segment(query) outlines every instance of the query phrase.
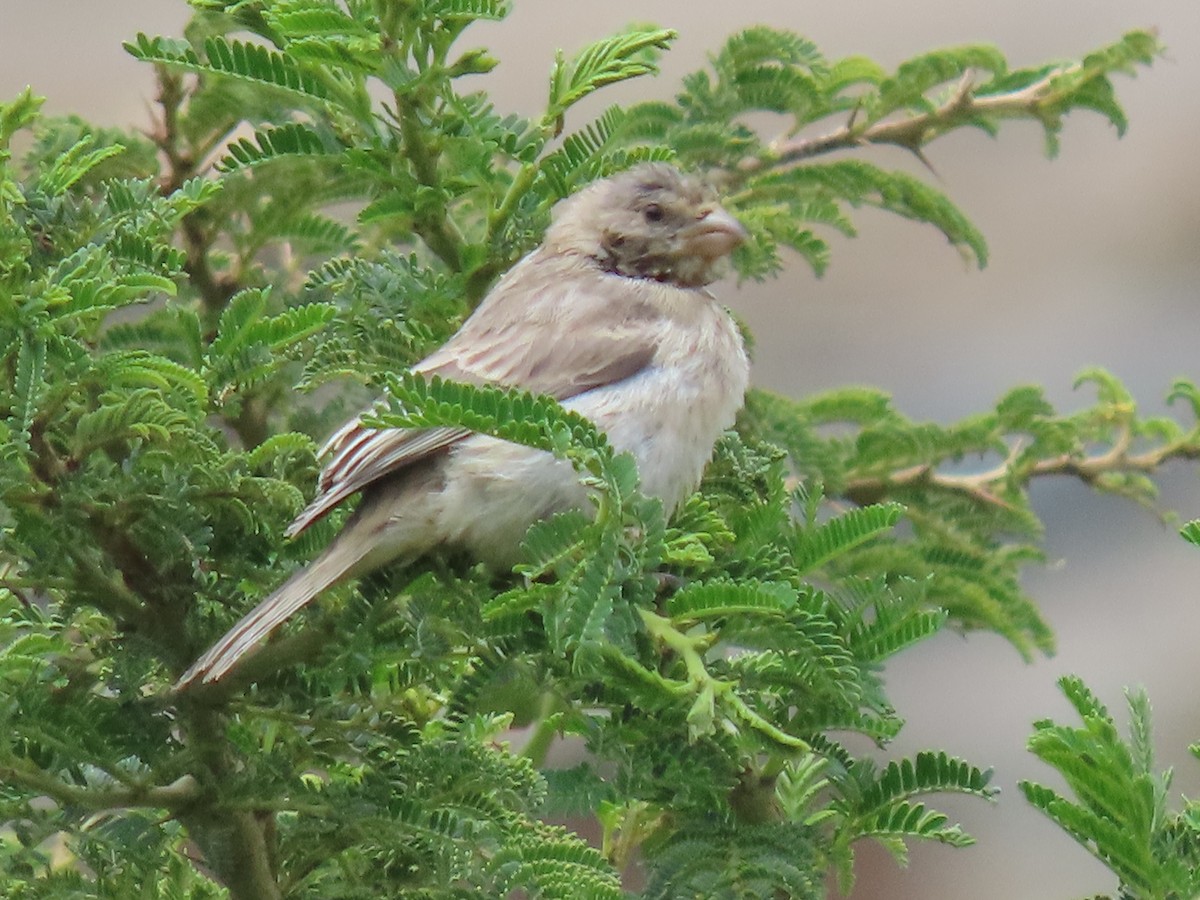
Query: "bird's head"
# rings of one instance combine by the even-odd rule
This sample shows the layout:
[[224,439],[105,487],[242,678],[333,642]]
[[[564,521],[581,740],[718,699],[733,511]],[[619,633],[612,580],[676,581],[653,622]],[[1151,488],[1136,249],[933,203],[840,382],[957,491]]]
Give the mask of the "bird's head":
[[748,236],[742,225],[718,204],[715,193],[700,181],[664,163],[645,163],[589,186],[562,203],[546,236],[546,246],[553,251],[582,254],[594,260],[605,270],[628,277],[651,279],[686,287],[700,287],[720,276],[723,259]]

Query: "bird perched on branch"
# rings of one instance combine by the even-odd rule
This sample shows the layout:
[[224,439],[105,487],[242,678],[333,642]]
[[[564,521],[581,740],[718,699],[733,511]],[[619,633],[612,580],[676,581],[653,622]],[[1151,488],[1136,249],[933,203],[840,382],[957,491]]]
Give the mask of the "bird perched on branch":
[[[737,327],[706,287],[719,276],[723,260],[747,234],[702,183],[665,164],[649,163],[594,183],[562,202],[542,244],[507,272],[449,341],[413,368],[421,374],[477,384],[497,384],[551,395],[604,430],[614,448],[635,456],[644,493],[660,498],[669,512],[695,489],[720,433],[732,425],[748,384],[749,363]],[[354,493],[363,492],[362,503],[328,547],[241,620],[182,675],[177,687],[220,680],[282,623],[326,588],[397,559],[413,559],[441,545],[457,545],[483,561],[506,567],[517,561],[520,542],[531,523],[568,508],[586,505],[586,493],[570,464],[547,453],[456,428],[371,429],[355,418],[335,433],[321,452],[329,461],[320,475],[316,497],[291,525],[288,535],[296,535]]]

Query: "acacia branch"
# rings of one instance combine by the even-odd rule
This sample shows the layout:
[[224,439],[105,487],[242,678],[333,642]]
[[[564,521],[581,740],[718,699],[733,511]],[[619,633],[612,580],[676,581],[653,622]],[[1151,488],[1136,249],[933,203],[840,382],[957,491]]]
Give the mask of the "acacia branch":
[[840,150],[873,145],[895,145],[919,154],[922,147],[935,138],[968,122],[985,116],[992,118],[1043,118],[1043,110],[1061,98],[1061,79],[1082,70],[1078,63],[1054,71],[1023,88],[1006,93],[979,96],[974,93],[975,85],[969,73],[963,76],[953,94],[935,109],[903,118],[870,122],[859,122],[857,108],[843,127],[816,137],[780,137],[769,143],[765,156],[745,159],[739,167],[745,173],[786,166],[816,156]]
[[[425,128],[413,103],[397,91],[394,98],[405,154],[419,183],[423,186],[437,190],[441,187],[437,167],[437,153],[426,140]],[[434,254],[456,273],[462,270],[463,238],[457,231],[444,205],[439,204],[437,209],[419,212],[414,218],[414,230]]]
[[1090,485],[1106,474],[1137,473],[1152,473],[1171,459],[1200,459],[1200,435],[1195,434],[1140,453],[1131,453],[1132,435],[1128,429],[1122,429],[1110,449],[1094,454],[1066,453],[1024,464],[1018,462],[1020,446],[1016,445],[1002,463],[981,473],[962,475],[937,472],[936,463],[919,464],[887,475],[850,479],[843,494],[858,506],[878,502],[896,489],[920,485],[940,490],[965,494],[988,505],[1009,506],[1001,495],[1006,483],[1016,476],[1023,486],[1037,477],[1060,475],[1073,476]]

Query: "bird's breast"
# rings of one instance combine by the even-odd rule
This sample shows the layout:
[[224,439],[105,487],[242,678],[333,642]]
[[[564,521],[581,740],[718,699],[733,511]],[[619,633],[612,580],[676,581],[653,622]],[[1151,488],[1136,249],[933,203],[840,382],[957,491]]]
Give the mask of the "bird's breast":
[[749,365],[742,340],[730,316],[704,293],[677,291],[687,295],[687,306],[650,327],[658,328],[657,349],[650,364],[627,379],[574,397],[563,404],[589,418],[608,435],[615,449],[632,453],[637,461],[643,490],[662,499],[668,511],[674,509],[698,484],[718,437],[734,423],[749,383]]
[[[565,399],[563,406],[578,412],[605,432],[616,451],[632,453],[637,463],[643,492],[661,499],[670,513],[696,488],[718,437],[733,424],[748,385],[749,367],[742,341],[731,318],[708,295],[675,290],[689,303],[667,309],[667,314],[647,321],[646,327],[655,330],[653,359],[634,374]],[[518,545],[530,523],[564,509],[587,506],[586,493],[570,464],[541,451],[476,434],[453,448],[445,463],[445,489],[437,496],[435,539],[461,545],[478,557],[505,566],[518,558]]]

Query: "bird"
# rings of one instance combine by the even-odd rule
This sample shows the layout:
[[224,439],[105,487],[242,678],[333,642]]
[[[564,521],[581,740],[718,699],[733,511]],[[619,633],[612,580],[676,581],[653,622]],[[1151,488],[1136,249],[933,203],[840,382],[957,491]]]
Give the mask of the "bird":
[[[635,459],[643,492],[660,499],[669,514],[696,489],[720,435],[733,425],[749,383],[749,362],[739,328],[708,287],[723,274],[727,257],[749,234],[704,181],[665,163],[643,163],[588,185],[557,204],[542,243],[503,275],[449,341],[412,368],[422,376],[518,388],[550,396],[593,422],[617,452],[629,451]],[[329,587],[394,561],[413,560],[444,547],[466,550],[470,557],[500,570],[519,562],[522,537],[534,522],[570,508],[587,508],[588,493],[569,463],[545,452],[452,426],[417,429],[368,427],[359,415],[334,432],[318,455],[326,461],[313,500],[288,527],[287,536],[296,536],[352,495],[362,493],[360,504],[331,543],[236,624],[177,679],[176,690],[224,679],[281,624]]]

